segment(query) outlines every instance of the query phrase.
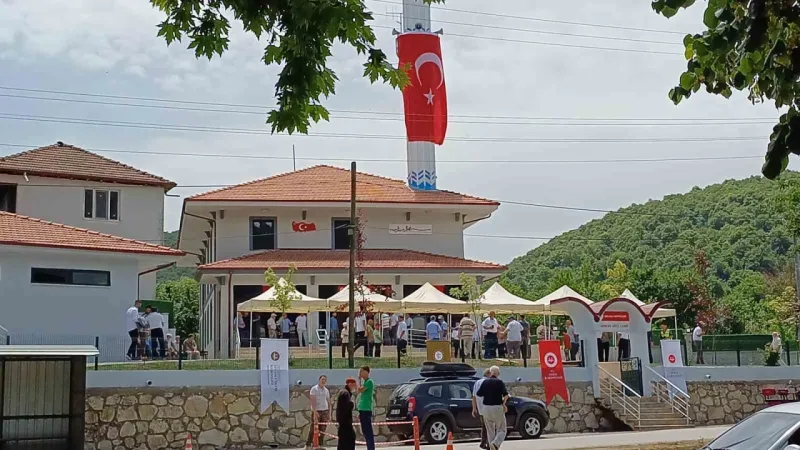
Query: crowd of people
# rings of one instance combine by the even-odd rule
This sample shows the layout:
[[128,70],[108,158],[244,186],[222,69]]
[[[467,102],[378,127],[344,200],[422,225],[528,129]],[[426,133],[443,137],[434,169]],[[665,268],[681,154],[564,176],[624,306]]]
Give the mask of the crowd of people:
[[[335,401],[335,417],[334,413],[334,401],[327,386],[328,378],[324,375],[320,376],[316,385],[311,388],[309,393],[312,422],[306,441],[306,450],[311,450],[314,443],[314,433],[318,433],[318,445],[322,443],[329,424],[334,417],[337,424],[337,450],[354,450],[356,445],[356,434],[354,424],[354,418],[356,411],[367,450],[375,450],[375,439],[373,425],[375,394],[375,383],[370,377],[370,368],[365,366],[360,368],[357,378],[347,378],[343,389],[338,392]],[[500,378],[500,367],[492,366],[483,373],[483,377],[475,382],[472,394],[472,415],[481,419],[481,449],[499,450],[506,437],[509,393],[505,384]]]
[[157,308],[148,304],[141,313],[142,302],[138,300],[126,312],[125,316],[127,329],[130,341],[126,354],[127,360],[175,360],[180,358],[187,359],[198,359],[201,355],[194,335],[190,334],[182,343],[179,336],[164,331],[169,329],[167,321]]

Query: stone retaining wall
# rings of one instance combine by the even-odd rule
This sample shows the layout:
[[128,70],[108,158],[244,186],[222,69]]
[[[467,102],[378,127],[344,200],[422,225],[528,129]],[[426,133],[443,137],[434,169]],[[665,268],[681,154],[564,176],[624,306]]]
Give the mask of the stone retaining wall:
[[688,383],[688,388],[690,396],[690,417],[697,426],[708,425],[734,424],[766,406],[761,393],[762,388],[771,387],[788,386],[790,381],[775,381],[765,382],[750,381],[746,382],[706,382]]
[[[310,427],[308,387],[293,386],[291,390],[290,411],[285,412],[275,407],[268,409],[264,414],[259,413],[260,396],[258,388],[193,388],[173,389],[155,388],[120,389],[88,389],[86,405],[86,450],[118,450],[184,448],[187,432],[192,435],[196,450],[214,450],[218,448],[232,448],[253,449],[276,443],[280,447],[302,447]],[[599,412],[595,408],[590,383],[570,383],[571,402],[568,406],[558,399],[549,406],[551,422],[546,431],[560,433],[594,430],[598,428]],[[385,421],[385,407],[395,386],[378,386],[376,390],[376,421]],[[543,399],[542,384],[518,383],[510,386],[514,395]],[[376,427],[376,441],[382,442],[397,440],[385,426]],[[332,396],[339,388],[331,387]]]

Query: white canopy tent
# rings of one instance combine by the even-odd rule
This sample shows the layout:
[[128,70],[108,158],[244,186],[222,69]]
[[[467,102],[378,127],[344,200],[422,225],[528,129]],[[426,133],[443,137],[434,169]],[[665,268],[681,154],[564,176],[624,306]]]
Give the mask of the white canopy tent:
[[572,289],[568,286],[565,285],[532,303],[542,308],[543,314],[548,315],[568,315],[564,309],[560,308],[556,304],[555,308],[551,307],[551,303],[556,300],[567,298],[573,298],[583,302],[588,305],[592,305],[593,301],[583,296]]
[[[275,286],[271,288],[259,295],[238,305],[237,311],[242,312],[274,312],[278,309],[270,304],[275,299],[276,291]],[[325,310],[327,306],[327,300],[316,298],[305,295],[295,290],[294,295],[295,297],[292,302],[291,307],[285,312],[290,313],[307,313],[315,311]],[[288,282],[281,277],[278,282],[284,285]]]
[[[373,310],[383,312],[394,312],[402,310],[402,302],[382,294],[373,292],[366,286],[362,288],[363,293],[357,289],[355,295],[356,309],[358,309],[358,303],[365,302],[369,302],[373,304]],[[327,310],[334,311],[349,303],[349,285],[328,299],[328,305]]]
[[551,293],[532,303],[541,309],[541,314],[546,316],[545,321],[549,321],[547,328],[547,335],[549,339],[552,327],[551,323],[553,315],[563,316],[564,315],[568,315],[567,311],[557,305],[553,308],[550,304],[554,301],[566,298],[572,298],[582,302],[589,306],[594,302],[578,293],[568,286],[564,285]]
[[[663,318],[674,317],[674,325],[675,335],[677,339],[678,327],[676,309],[666,308],[659,308],[656,312],[653,317],[656,318]],[[625,298],[630,300],[640,306],[644,306],[647,304],[637,298],[630,290],[626,289],[620,296],[620,298]]]
[[470,306],[467,302],[450,297],[440,291],[428,282],[421,287],[402,300],[402,306],[404,311],[411,313],[461,313],[466,313],[470,311]]
[[538,313],[544,311],[544,307],[526,299],[513,295],[496,282],[484,293],[480,300],[480,312],[487,312],[493,311],[500,314],[517,314]]

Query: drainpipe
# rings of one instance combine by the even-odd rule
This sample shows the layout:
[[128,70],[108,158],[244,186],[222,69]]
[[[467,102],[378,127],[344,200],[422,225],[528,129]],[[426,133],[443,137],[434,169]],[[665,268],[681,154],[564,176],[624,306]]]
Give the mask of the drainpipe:
[[154,268],[138,273],[137,282],[137,299],[140,299],[140,282],[141,276],[145,275],[150,273],[159,271],[175,265],[176,261],[158,266]]
[[229,318],[227,326],[228,346],[228,357],[229,359],[232,352],[231,342],[232,330],[232,321],[235,313],[233,310],[233,295],[232,276],[232,272],[229,271],[228,276],[228,308],[231,314]]

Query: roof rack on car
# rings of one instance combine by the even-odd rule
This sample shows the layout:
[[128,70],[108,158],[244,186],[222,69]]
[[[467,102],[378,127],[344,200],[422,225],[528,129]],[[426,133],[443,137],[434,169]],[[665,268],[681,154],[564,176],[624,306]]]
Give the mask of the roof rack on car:
[[448,363],[426,362],[421,366],[420,375],[425,378],[440,377],[469,377],[474,376],[477,372],[477,370],[468,364],[460,363]]

